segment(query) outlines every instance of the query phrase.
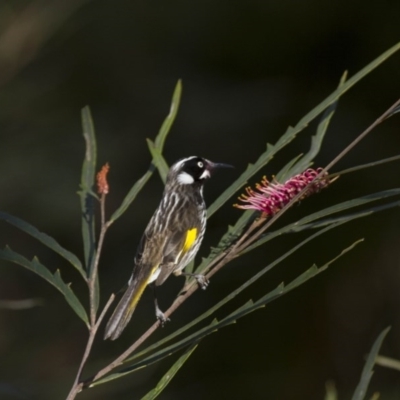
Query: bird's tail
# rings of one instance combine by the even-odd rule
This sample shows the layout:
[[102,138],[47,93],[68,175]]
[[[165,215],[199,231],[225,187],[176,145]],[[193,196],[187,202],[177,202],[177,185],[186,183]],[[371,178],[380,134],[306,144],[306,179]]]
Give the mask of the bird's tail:
[[128,287],[114,311],[106,326],[104,338],[114,340],[118,338],[130,320],[140,298],[146,287],[148,279],[138,279],[133,278]]

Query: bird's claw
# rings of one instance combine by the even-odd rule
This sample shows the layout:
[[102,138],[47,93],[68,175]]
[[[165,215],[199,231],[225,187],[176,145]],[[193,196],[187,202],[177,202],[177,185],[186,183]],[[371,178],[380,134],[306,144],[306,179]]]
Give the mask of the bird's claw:
[[210,282],[205,276],[200,274],[196,274],[195,277],[196,280],[198,284],[202,290],[206,290]]
[[163,312],[159,309],[157,309],[156,312],[156,317],[158,321],[160,321],[161,326],[164,327],[167,322],[170,322],[170,318],[167,318]]

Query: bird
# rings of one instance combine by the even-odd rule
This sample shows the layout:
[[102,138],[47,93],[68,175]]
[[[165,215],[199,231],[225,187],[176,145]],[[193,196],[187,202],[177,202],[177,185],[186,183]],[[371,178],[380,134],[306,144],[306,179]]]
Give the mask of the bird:
[[108,322],[105,329],[104,339],[116,340],[128,324],[147,285],[151,284],[153,287],[156,318],[164,325],[168,320],[159,308],[156,293],[156,287],[161,286],[172,273],[177,276],[182,275],[187,275],[195,277],[200,287],[205,290],[209,282],[203,275],[197,274],[183,273],[184,269],[193,259],[197,253],[203,239],[206,228],[206,207],[203,195],[203,189],[205,181],[210,178],[215,169],[233,166],[222,163],[215,163],[199,156],[191,156],[179,160],[168,170],[164,191],[159,205],[149,222],[141,238],[134,260],[133,271],[126,290]]

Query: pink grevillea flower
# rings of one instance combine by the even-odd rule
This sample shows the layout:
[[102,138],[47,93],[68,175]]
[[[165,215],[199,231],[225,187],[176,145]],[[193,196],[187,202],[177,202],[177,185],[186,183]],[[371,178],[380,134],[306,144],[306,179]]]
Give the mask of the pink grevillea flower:
[[322,167],[315,170],[310,168],[300,174],[294,176],[282,184],[274,180],[270,183],[264,175],[260,184],[256,184],[256,191],[249,187],[245,189],[247,194],[243,194],[238,198],[243,204],[235,204],[234,206],[241,209],[251,209],[260,211],[266,214],[266,216],[271,216],[275,214],[287,204],[308,185],[308,187],[299,200],[303,199],[315,193],[328,186],[331,182],[328,177],[328,173],[326,172],[316,180],[315,179],[322,170]]

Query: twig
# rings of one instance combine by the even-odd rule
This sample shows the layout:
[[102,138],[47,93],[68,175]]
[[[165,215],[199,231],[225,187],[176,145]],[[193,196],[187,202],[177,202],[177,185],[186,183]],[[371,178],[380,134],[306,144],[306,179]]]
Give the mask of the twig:
[[95,323],[96,319],[96,308],[95,304],[96,288],[95,288],[98,272],[98,267],[100,259],[100,256],[105,236],[110,224],[105,222],[105,203],[106,193],[102,193],[100,201],[101,221],[101,229],[99,237],[98,245],[96,250],[96,254],[90,276],[88,280],[90,301],[90,318],[92,327]]
[[70,392],[68,395],[66,400],[71,400],[75,398],[76,394],[82,390],[82,385],[78,382],[80,381],[82,372],[90,353],[97,331],[107,311],[111,305],[115,298],[115,294],[112,294],[109,299],[102,311],[96,323],[90,328],[89,333],[88,341],[79,367],[77,372],[76,377]]
[[[228,249],[217,257],[219,261],[213,260],[208,266],[216,265],[207,273],[206,277],[210,278],[232,259],[236,257],[247,247],[251,244],[289,208],[302,197],[309,188],[308,185],[286,205],[280,212],[275,215],[264,225],[265,218],[261,218],[253,222],[239,240]],[[154,331],[161,325],[158,320],[138,339],[126,350],[112,362],[94,375],[78,385],[80,391],[83,387],[90,387],[91,384],[107,374],[115,368],[122,364],[124,360],[149,338]],[[400,104],[400,99],[362,133],[336,157],[318,174],[315,180],[321,178],[326,171],[334,165],[357,144],[370,132],[378,125],[391,115],[391,114]],[[198,289],[198,285],[194,285],[194,280],[188,286],[186,291],[178,297],[164,314],[167,318],[175,311]],[[250,236],[253,231],[257,231],[251,236]]]
[[337,176],[342,176],[345,174],[373,167],[387,163],[396,161],[400,160],[400,155],[398,155],[376,161],[364,164],[359,165],[354,167],[347,168],[347,169],[332,173],[329,174],[328,178],[333,178]]
[[96,284],[98,273],[98,266],[106,232],[110,225],[105,218],[105,202],[108,191],[108,185],[106,177],[108,170],[108,164],[106,164],[97,176],[99,191],[101,194],[100,202],[101,228],[95,258],[91,269],[90,275],[87,281],[89,289],[90,313],[90,324],[89,335],[85,350],[72,387],[67,397],[67,400],[73,400],[82,389],[82,385],[80,382],[83,369],[90,354],[97,331],[106,313],[114,299],[116,295],[112,294],[102,311],[96,322]]
[[[341,152],[316,176],[315,180],[319,179],[342,158],[351,150],[377,126],[381,123],[386,119],[391,116],[393,112],[400,104],[400,98],[386,111],[377,119]],[[240,246],[238,250],[239,253],[251,244],[267,229],[279,218],[295,203],[300,199],[309,188],[312,183],[308,185],[300,192],[283,208],[268,221],[259,231]]]

